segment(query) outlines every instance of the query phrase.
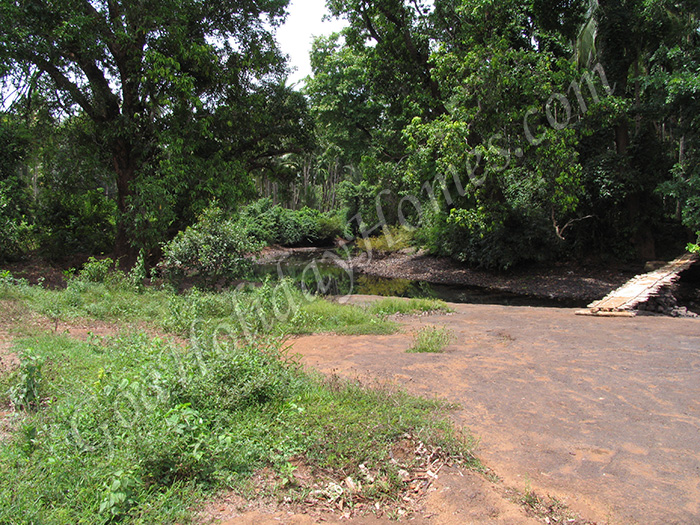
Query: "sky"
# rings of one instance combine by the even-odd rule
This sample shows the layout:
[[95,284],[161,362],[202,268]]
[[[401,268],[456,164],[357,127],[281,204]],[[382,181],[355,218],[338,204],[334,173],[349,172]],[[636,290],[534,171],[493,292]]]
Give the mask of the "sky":
[[277,40],[282,51],[290,56],[290,65],[297,70],[290,74],[290,84],[296,84],[311,73],[309,56],[314,36],[325,36],[339,31],[347,24],[343,21],[335,19],[325,22],[321,20],[328,13],[325,6],[325,0],[292,0],[288,8],[289,14],[285,23],[277,32]]

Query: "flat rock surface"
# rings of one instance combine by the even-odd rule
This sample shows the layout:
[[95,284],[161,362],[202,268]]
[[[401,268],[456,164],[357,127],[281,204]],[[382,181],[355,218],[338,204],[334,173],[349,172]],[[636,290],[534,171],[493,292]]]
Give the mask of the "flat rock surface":
[[[575,316],[572,309],[528,308],[475,305],[453,305],[456,314],[404,319],[404,333],[388,336],[348,336],[320,335],[297,338],[293,347],[306,364],[326,372],[363,380],[398,382],[411,392],[459,403],[461,409],[453,413],[456,423],[470,429],[481,441],[475,453],[510,486],[556,497],[585,518],[600,523],[651,524],[700,523],[700,320],[656,317],[604,318]],[[412,332],[426,325],[444,325],[455,334],[454,342],[441,354],[405,353],[412,341]]]

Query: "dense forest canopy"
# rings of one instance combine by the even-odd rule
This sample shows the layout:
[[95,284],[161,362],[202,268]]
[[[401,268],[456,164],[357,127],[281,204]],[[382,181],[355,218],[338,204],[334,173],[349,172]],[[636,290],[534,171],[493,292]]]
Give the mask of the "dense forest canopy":
[[[328,214],[346,219],[355,234],[398,222],[416,228],[413,240],[432,251],[477,266],[504,268],[526,261],[594,255],[622,259],[650,259],[680,250],[700,232],[700,45],[700,4],[689,0],[434,0],[327,0],[331,13],[349,21],[343,33],[316,39],[311,57],[313,73],[300,93],[287,85],[284,51],[275,45],[274,30],[284,18],[288,0],[180,2],[66,0],[59,2],[0,0],[0,68],[6,101],[0,124],[0,258],[12,258],[36,249],[48,255],[113,252],[132,260],[139,249],[154,253],[214,202],[233,218],[240,205],[261,196],[271,198],[241,216],[274,204],[317,210],[315,217],[343,232]],[[314,238],[330,238],[318,230]]]

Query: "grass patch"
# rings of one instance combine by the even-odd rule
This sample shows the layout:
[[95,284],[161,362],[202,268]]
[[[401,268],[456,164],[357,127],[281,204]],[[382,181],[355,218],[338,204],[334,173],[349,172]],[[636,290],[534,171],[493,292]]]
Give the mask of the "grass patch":
[[312,302],[302,306],[300,312],[282,329],[288,333],[295,334],[305,334],[329,332],[347,335],[383,335],[395,333],[398,329],[397,323],[383,319],[378,315],[363,308],[351,305],[342,305],[321,299],[317,299]]
[[120,272],[111,274],[106,279],[96,282],[79,275],[68,280],[67,288],[63,290],[52,290],[30,285],[24,280],[13,278],[8,271],[0,275],[0,300],[10,300],[19,302],[28,308],[54,320],[71,320],[81,318],[91,318],[108,321],[129,322],[149,322],[156,323],[168,316],[168,298],[174,294],[166,289],[145,288],[137,286]]
[[266,281],[258,286],[248,286],[222,292],[202,291],[195,288],[180,295],[168,288],[147,288],[134,286],[131,280],[118,274],[109,275],[99,282],[79,275],[69,280],[66,290],[50,290],[37,286],[31,286],[6,274],[0,275],[0,300],[13,301],[56,322],[80,319],[94,319],[119,323],[134,323],[149,325],[155,329],[187,337],[197,325],[219,326],[226,324],[227,329],[250,339],[258,334],[305,334],[329,332],[352,335],[395,334],[399,325],[383,318],[386,312],[367,310],[358,306],[337,304],[321,298],[305,295],[289,281]]
[[[447,405],[412,397],[402,392],[367,389],[358,384],[308,374],[286,355],[278,338],[260,337],[245,345],[219,337],[216,331],[204,329],[193,336],[187,349],[137,333],[119,337],[81,342],[58,334],[18,340],[17,350],[31,349],[32,363],[41,363],[41,374],[32,376],[33,395],[40,401],[15,413],[17,431],[0,450],[0,523],[105,523],[115,521],[134,523],[188,522],[194,502],[227,487],[244,487],[252,474],[265,466],[288,480],[292,458],[301,458],[315,469],[336,473],[339,484],[349,475],[358,480],[371,477],[358,497],[378,500],[395,497],[403,486],[397,473],[400,467],[388,461],[393,446],[407,436],[454,455],[467,454],[471,442],[456,433],[446,418]],[[18,372],[7,380],[14,387],[28,380]],[[0,401],[6,405],[12,401],[6,388]]]
[[[282,342],[288,333],[330,332],[391,334],[398,326],[383,317],[404,308],[389,301],[375,311],[307,297],[287,283],[267,282],[258,287],[217,293],[194,290],[180,296],[166,289],[144,289],[121,277],[93,272],[88,279],[79,275],[62,291],[51,291],[0,275],[0,299],[18,311],[33,310],[56,319],[93,318],[115,322],[125,335],[81,341],[50,332],[18,340],[15,349],[23,362],[12,374],[0,375],[0,407],[13,410],[10,435],[0,448],[0,523],[185,523],[191,520],[195,504],[228,487],[243,490],[259,469],[270,469],[277,478],[270,491],[284,487],[306,498],[309,489],[294,483],[293,471],[299,461],[335,481],[329,485],[334,491],[350,476],[360,488],[342,495],[350,505],[355,501],[398,501],[404,487],[399,471],[412,468],[411,461],[400,465],[389,461],[397,444],[407,440],[450,455],[469,456],[470,440],[455,432],[446,416],[449,406],[383,388],[375,389],[307,373],[284,351]],[[132,321],[189,337],[186,347],[127,329]],[[412,308],[427,308],[426,304],[413,302]]]
[[406,351],[412,353],[440,353],[452,342],[454,335],[451,331],[444,327],[431,326],[420,329],[414,336],[412,346]]
[[367,311],[376,315],[387,315],[400,314],[409,315],[423,313],[449,313],[455,311],[443,301],[435,299],[422,298],[414,299],[406,299],[395,297],[390,297],[375,302],[367,307]]

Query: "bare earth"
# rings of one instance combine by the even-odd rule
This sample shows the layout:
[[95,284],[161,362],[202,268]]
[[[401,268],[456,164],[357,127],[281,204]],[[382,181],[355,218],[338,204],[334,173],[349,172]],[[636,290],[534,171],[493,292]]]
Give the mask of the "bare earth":
[[[586,519],[600,523],[638,524],[700,523],[700,320],[658,317],[596,318],[575,316],[573,310],[453,304],[456,314],[404,319],[405,332],[391,336],[310,336],[296,339],[293,347],[307,365],[346,377],[395,381],[414,393],[458,402],[462,408],[454,413],[454,420],[482,439],[476,453],[507,485],[554,496]],[[455,512],[469,512],[470,504],[492,497],[496,486],[487,484],[437,500],[440,492],[428,499],[422,516],[436,515],[425,523],[525,523],[524,515],[503,517],[508,510],[493,507],[493,512],[470,517]],[[443,354],[411,354],[404,352],[411,345],[411,332],[425,325],[446,325],[455,335],[455,340]]]

